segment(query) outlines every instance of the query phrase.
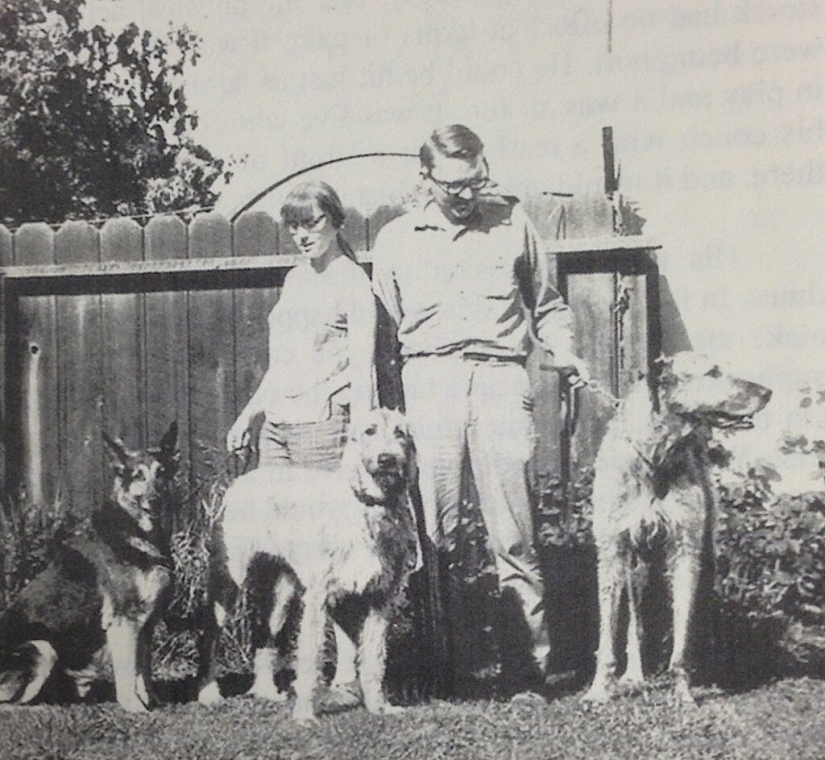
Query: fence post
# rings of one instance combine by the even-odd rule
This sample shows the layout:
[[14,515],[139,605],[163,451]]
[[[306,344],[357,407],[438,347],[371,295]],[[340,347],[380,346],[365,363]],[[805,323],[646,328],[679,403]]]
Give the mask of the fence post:
[[2,424],[2,440],[0,440],[0,488],[6,485],[6,451],[8,410],[6,400],[6,310],[7,288],[4,272],[0,271],[0,424]]

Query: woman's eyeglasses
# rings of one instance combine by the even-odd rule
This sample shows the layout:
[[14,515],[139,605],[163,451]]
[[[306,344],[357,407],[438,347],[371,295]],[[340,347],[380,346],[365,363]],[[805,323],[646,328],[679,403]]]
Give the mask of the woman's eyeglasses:
[[459,195],[466,189],[477,192],[483,189],[490,183],[489,169],[485,158],[483,163],[484,173],[482,176],[465,180],[460,180],[449,182],[444,182],[437,179],[430,173],[428,178],[440,189],[447,194],[455,196]]
[[295,222],[291,222],[287,224],[287,228],[290,234],[297,234],[300,229],[303,229],[308,232],[312,232],[319,228],[324,220],[326,219],[326,214],[322,214],[317,217],[301,223]]

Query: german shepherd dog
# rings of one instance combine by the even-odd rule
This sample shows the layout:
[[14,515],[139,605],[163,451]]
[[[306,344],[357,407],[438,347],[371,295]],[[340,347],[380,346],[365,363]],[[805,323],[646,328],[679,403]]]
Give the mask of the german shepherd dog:
[[171,495],[171,485],[178,467],[177,425],[174,421],[156,448],[145,451],[130,451],[121,441],[102,434],[114,472],[113,494],[92,517],[90,529],[75,535],[58,548],[52,562],[26,586],[18,598],[0,618],[0,703],[26,704],[43,698],[66,700],[86,697],[95,682],[106,679],[113,670],[117,701],[129,712],[145,712],[151,706],[151,639],[153,626],[164,608],[171,588],[171,563],[163,511]]

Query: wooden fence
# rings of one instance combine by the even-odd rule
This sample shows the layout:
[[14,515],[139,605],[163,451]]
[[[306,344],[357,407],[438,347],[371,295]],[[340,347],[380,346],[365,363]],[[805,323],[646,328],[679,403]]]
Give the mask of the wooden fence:
[[[277,299],[285,274],[297,261],[277,223],[266,213],[252,211],[232,222],[217,214],[202,214],[188,224],[174,216],[155,217],[144,227],[129,219],[112,219],[99,227],[83,222],[68,222],[55,231],[45,224],[27,224],[12,233],[0,226],[2,385],[5,478],[8,483],[20,483],[36,503],[49,503],[59,495],[76,509],[92,508],[108,486],[101,435],[102,429],[137,446],[155,442],[172,419],[179,420],[181,453],[193,485],[228,466],[223,444],[226,431],[259,382],[267,362],[267,315]],[[610,205],[602,195],[574,200],[539,194],[524,203],[559,265],[560,284],[576,314],[578,347],[605,388],[622,393],[626,378],[645,367],[658,342],[647,317],[655,306],[655,243],[640,236],[617,238]],[[541,436],[537,460],[539,471],[552,472],[559,463],[558,390],[541,353],[529,361],[538,400],[537,419]],[[403,210],[384,206],[366,218],[351,209],[344,232],[368,269],[370,248],[380,227]],[[603,425],[604,405],[584,400],[578,458],[588,462]]]

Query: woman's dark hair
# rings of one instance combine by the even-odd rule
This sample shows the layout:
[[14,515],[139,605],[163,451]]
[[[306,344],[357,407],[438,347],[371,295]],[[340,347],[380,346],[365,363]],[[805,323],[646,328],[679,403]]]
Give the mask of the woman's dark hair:
[[314,205],[318,207],[337,231],[337,242],[343,253],[355,261],[355,255],[350,245],[342,236],[340,231],[345,219],[345,212],[337,192],[328,184],[319,180],[312,180],[297,185],[290,191],[281,207],[281,217],[284,225],[297,224],[306,224],[314,218]]
[[471,161],[481,155],[484,147],[482,141],[472,130],[461,124],[453,124],[436,129],[423,144],[418,152],[421,165],[427,170],[431,170],[434,162],[434,155],[436,151],[442,156],[450,158],[461,158]]
[[316,180],[302,183],[293,188],[287,196],[281,208],[281,216],[285,225],[294,224],[304,224],[312,220],[314,213],[313,206],[317,205],[336,229],[340,229],[343,224],[345,217],[343,206],[337,193],[332,187],[323,181]]

